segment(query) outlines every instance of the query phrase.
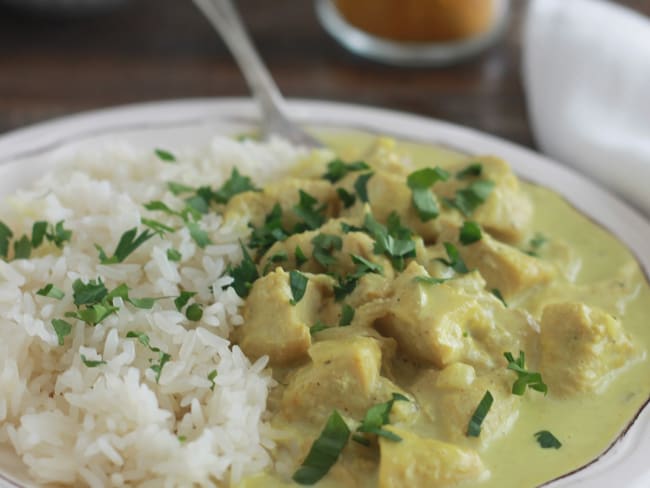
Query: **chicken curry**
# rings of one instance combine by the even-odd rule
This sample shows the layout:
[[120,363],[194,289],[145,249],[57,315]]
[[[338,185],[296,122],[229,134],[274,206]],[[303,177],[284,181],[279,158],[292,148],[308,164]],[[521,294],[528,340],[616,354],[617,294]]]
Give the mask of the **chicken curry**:
[[382,139],[361,159],[347,139],[333,142],[341,158],[321,164],[307,162],[292,174],[256,191],[240,192],[228,202],[225,217],[245,218],[251,229],[249,242],[243,243],[243,262],[230,270],[236,292],[244,298],[244,324],[235,330],[233,339],[252,360],[267,355],[277,386],[272,390],[268,408],[275,439],[274,470],[242,481],[248,487],[317,483],[321,486],[439,487],[476,486],[533,486],[581,466],[601,453],[648,398],[646,347],[649,342],[650,290],[637,264],[622,245],[550,191],[520,182],[505,162],[493,157],[468,157]]

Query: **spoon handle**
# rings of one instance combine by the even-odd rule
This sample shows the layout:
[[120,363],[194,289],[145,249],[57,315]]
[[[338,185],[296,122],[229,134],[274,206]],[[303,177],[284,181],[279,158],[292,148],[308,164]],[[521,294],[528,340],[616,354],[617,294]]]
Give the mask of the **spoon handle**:
[[254,47],[231,0],[194,0],[194,2],[204,14],[223,39],[239,66],[254,96],[260,104],[262,119],[262,132],[264,137],[274,134],[282,136],[295,143],[316,147],[323,146],[319,142],[295,126],[288,118],[284,100],[278,88]]

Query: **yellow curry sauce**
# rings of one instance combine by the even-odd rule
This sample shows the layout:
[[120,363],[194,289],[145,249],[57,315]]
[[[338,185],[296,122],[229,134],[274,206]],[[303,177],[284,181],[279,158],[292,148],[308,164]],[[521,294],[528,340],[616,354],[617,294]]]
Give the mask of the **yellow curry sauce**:
[[[287,227],[300,220],[290,214],[300,188],[315,198],[332,219],[321,228],[288,237],[257,256],[260,277],[252,286],[244,308],[246,322],[233,338],[250,357],[268,354],[278,386],[272,391],[268,406],[277,442],[275,471],[254,476],[240,483],[247,487],[292,485],[291,476],[297,470],[334,409],[340,412],[353,433],[367,410],[399,393],[411,400],[394,402],[386,429],[402,438],[401,442],[365,433],[369,447],[349,440],[339,459],[317,486],[533,486],[570,472],[597,457],[628,423],[650,395],[648,349],[650,345],[650,288],[629,251],[607,232],[576,211],[554,192],[518,181],[504,163],[495,158],[473,158],[415,143],[374,142],[370,135],[334,135],[328,142],[344,161],[365,160],[374,173],[367,181],[368,204],[357,193],[355,203],[346,209],[332,187],[342,187],[353,194],[358,176],[369,171],[351,171],[333,184],[321,178],[327,166],[309,161],[295,170],[292,179],[276,182],[260,193],[241,194],[230,201],[226,214],[244,215],[259,227],[275,203],[280,202]],[[374,239],[360,229],[368,212],[384,225],[393,210],[400,216],[400,223],[424,238],[416,243],[416,256],[397,263],[387,254],[374,254]],[[451,176],[432,185],[441,215],[424,223],[412,203],[412,190],[406,184],[408,175],[421,167],[444,167]],[[525,370],[541,373],[549,395],[527,388],[521,396],[511,394],[517,375],[506,367],[505,351],[517,358],[520,350],[526,353]],[[441,203],[481,178],[495,183],[488,197],[467,216]],[[382,267],[382,273],[367,272],[359,278],[354,289],[337,302],[334,291],[341,279],[360,268],[348,255],[354,254]],[[341,249],[330,248],[337,262],[325,266],[315,258],[313,241],[320,233],[340,236]],[[476,437],[467,437],[468,423],[487,390],[495,398]],[[289,270],[298,268],[309,280],[303,298],[292,306]],[[458,239],[464,221],[477,222],[482,230],[481,240],[465,245]],[[453,271],[444,242],[454,244],[469,272]],[[542,448],[533,434],[549,430],[563,444],[560,449]],[[481,164],[481,174],[458,179],[455,175],[472,164]],[[351,325],[340,327],[344,303],[355,310]],[[297,245],[306,256],[304,264],[292,254]],[[506,306],[491,292],[496,288],[505,299]],[[319,323],[330,327],[317,331],[309,328]],[[353,227],[342,232],[341,222]],[[288,260],[275,259],[284,252]]]

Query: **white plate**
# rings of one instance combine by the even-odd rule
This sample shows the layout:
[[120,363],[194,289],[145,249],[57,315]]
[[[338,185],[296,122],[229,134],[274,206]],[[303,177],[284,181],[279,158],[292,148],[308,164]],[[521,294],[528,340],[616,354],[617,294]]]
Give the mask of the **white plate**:
[[[213,134],[242,132],[254,126],[257,115],[254,105],[247,99],[199,99],[137,105],[82,114],[40,124],[0,136],[0,197],[26,185],[50,166],[79,147],[102,141],[121,139],[147,148],[157,146],[163,139],[167,148],[205,144]],[[518,175],[529,181],[552,188],[563,196],[579,210],[609,230],[625,243],[637,257],[647,276],[650,266],[650,223],[629,207],[607,192],[571,170],[527,149],[483,133],[436,120],[390,111],[351,105],[309,101],[291,102],[292,117],[297,121],[308,125],[360,129],[440,145],[471,154],[496,154],[507,160]],[[613,486],[624,486],[628,488],[647,488],[650,484],[650,468],[646,456],[650,449],[650,407],[644,408],[625,430],[624,434],[597,459],[586,467],[546,485],[550,488],[609,488]],[[16,464],[14,459],[0,451],[0,471]],[[0,473],[0,488],[20,486],[10,481]]]

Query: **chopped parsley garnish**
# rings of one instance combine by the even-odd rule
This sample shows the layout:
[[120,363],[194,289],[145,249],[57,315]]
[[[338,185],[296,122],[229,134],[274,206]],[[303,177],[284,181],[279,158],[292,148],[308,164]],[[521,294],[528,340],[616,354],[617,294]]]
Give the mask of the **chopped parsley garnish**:
[[58,344],[62,346],[64,343],[64,338],[70,334],[72,330],[72,325],[68,322],[64,320],[60,319],[53,319],[52,324],[58,340]]
[[262,274],[267,274],[273,265],[279,263],[283,262],[288,261],[288,255],[286,251],[281,251],[272,255],[268,258]]
[[537,441],[542,448],[546,449],[551,448],[558,449],[562,447],[562,444],[550,431],[544,430],[537,432],[534,435]]
[[335,463],[348,441],[350,434],[350,430],[338,411],[334,410],[329,417],[325,426],[320,435],[313,443],[307,456],[298,470],[293,474],[292,479],[297,483],[303,485],[310,485],[314,484],[324,477]]
[[189,186],[180,183],[174,182],[168,182],[167,185],[170,192],[177,196],[184,193],[190,193],[195,191],[195,189]]
[[479,437],[481,430],[481,426],[493,403],[494,399],[489,390],[487,390],[472,416],[469,422],[466,435],[470,437]]
[[329,326],[320,321],[317,321],[314,325],[310,327],[309,332],[310,330],[310,335],[313,335],[321,331],[329,328]]
[[156,234],[147,229],[138,235],[137,229],[135,227],[123,233],[114,252],[112,257],[109,258],[101,246],[95,244],[96,249],[99,251],[99,256],[101,264],[108,264],[121,263],[140,246]]
[[7,225],[0,221],[0,256],[6,259],[8,256],[9,246],[10,240],[13,236],[13,232],[11,230]]
[[357,430],[358,432],[369,433],[381,436],[395,442],[400,442],[402,438],[393,433],[382,428],[382,427],[390,422],[389,416],[393,406],[396,401],[409,401],[409,399],[403,395],[398,393],[393,393],[391,400],[371,407],[366,413],[365,416]]
[[158,384],[164,365],[171,360],[171,356],[167,353],[163,352],[159,348],[151,346],[149,337],[145,333],[134,331],[129,331],[126,336],[128,338],[136,338],[140,343],[151,351],[158,354],[158,362],[154,362],[150,359],[151,364],[150,368],[156,373],[155,380]]
[[328,267],[330,265],[336,264],[337,260],[332,256],[333,252],[342,248],[342,240],[340,236],[330,234],[320,233],[312,239],[313,251],[312,255],[315,260],[324,267]]
[[31,255],[32,247],[30,239],[24,234],[22,237],[14,242],[14,259],[28,259]]
[[250,289],[255,281],[260,277],[258,270],[252,258],[244,246],[242,244],[243,260],[236,266],[234,268],[230,267],[227,272],[233,279],[232,286],[237,294],[242,298],[248,296]]
[[[315,206],[319,203],[317,199],[302,190],[299,190],[299,203],[293,207],[293,210],[296,215],[303,220],[305,230],[314,230],[319,228],[325,221],[324,211],[326,207],[326,203],[317,207]],[[298,230],[303,230],[299,228]]]
[[296,265],[298,267],[302,266],[308,260],[304,253],[300,247],[301,246],[296,246],[294,253],[295,257]]
[[491,290],[491,293],[500,300],[505,307],[509,307],[508,306],[504,298],[499,289],[495,288]]
[[462,226],[460,230],[459,238],[460,242],[464,245],[468,245],[476,242],[482,239],[482,232],[480,227],[478,223],[471,221],[465,221]]
[[356,192],[362,202],[366,203],[369,201],[367,189],[367,185],[369,180],[373,175],[374,173],[371,172],[359,175],[355,181],[354,185],[353,185]]
[[282,227],[282,209],[280,205],[276,203],[269,214],[266,215],[264,225],[253,229],[249,243],[249,248],[258,249],[262,252],[266,251],[276,242],[285,240],[290,234]]
[[98,367],[98,366],[102,365],[107,364],[106,361],[102,360],[88,360],[84,354],[81,354],[81,359],[84,365],[90,368]]
[[359,278],[365,274],[370,273],[383,274],[383,267],[379,264],[368,260],[359,255],[351,254],[351,259],[357,266],[354,276]]
[[507,368],[515,372],[518,377],[512,387],[512,393],[521,396],[523,395],[527,387],[546,395],[548,391],[548,387],[543,381],[540,373],[536,372],[530,372],[525,369],[525,353],[520,350],[519,357],[515,360],[511,352],[504,353],[504,356],[508,362]]
[[145,218],[141,218],[141,223],[152,230],[156,234],[162,236],[167,233],[171,233],[176,232],[174,228],[155,220]]
[[336,183],[343,178],[350,172],[359,171],[370,169],[369,165],[362,161],[358,161],[350,163],[346,163],[339,159],[336,159],[328,163],[327,167],[327,171],[322,177],[328,180],[332,183]]
[[449,175],[446,171],[438,167],[434,168],[428,167],[412,172],[407,179],[407,184],[412,191],[412,202],[419,216],[421,221],[425,222],[436,218],[439,214],[439,209],[431,188],[432,185],[438,181],[444,181],[448,179]]
[[456,173],[456,179],[462,180],[474,177],[478,177],[482,175],[483,166],[479,163],[473,163]]
[[291,270],[289,273],[289,282],[292,295],[292,299],[290,301],[291,305],[296,305],[303,297],[307,288],[308,280],[307,276],[296,270]]
[[414,281],[427,284],[440,284],[445,282],[449,280],[448,279],[432,277],[430,276],[418,276],[414,278]]
[[174,303],[175,307],[180,313],[182,310],[188,303],[191,298],[197,294],[193,291],[187,291],[183,290],[177,298],[175,298]]
[[375,254],[384,254],[391,259],[393,266],[399,271],[403,270],[405,265],[404,259],[415,257],[416,253],[415,248],[415,243],[411,236],[410,231],[399,224],[399,218],[395,215],[394,219],[389,217],[388,226],[387,227],[378,222],[371,214],[367,214],[364,221],[364,227],[375,240],[374,251]]
[[166,252],[167,257],[169,261],[178,262],[182,259],[182,254],[177,250],[172,248],[168,248]]
[[32,227],[32,231],[31,244],[33,248],[37,248],[42,244],[47,232],[47,228],[48,226],[47,222],[43,221],[36,221]]
[[65,296],[64,292],[51,283],[50,283],[45,286],[37,291],[36,294],[42,296],[48,297],[60,300]]
[[193,321],[198,321],[202,319],[203,313],[203,309],[201,305],[197,303],[193,303],[187,307],[185,314],[188,320]]
[[211,383],[210,389],[213,391],[215,387],[215,379],[218,375],[218,371],[215,369],[216,370],[212,370],[207,376],[207,378]]
[[66,312],[64,316],[71,318],[76,318],[90,325],[95,326],[109,316],[116,312],[119,308],[102,302],[71,312]]
[[156,150],[155,148],[155,153],[159,159],[165,162],[176,162],[176,157],[170,152],[166,150],[157,148]]
[[248,191],[259,191],[253,184],[250,178],[246,176],[242,176],[238,171],[236,167],[233,167],[230,177],[212,196],[217,203],[225,204],[235,195]]
[[212,243],[206,231],[200,228],[199,224],[196,222],[188,222],[187,225],[190,235],[195,242],[201,249]]
[[73,290],[73,296],[74,304],[78,307],[84,305],[93,305],[99,303],[108,295],[108,291],[100,277],[96,280],[89,280],[88,283],[84,283],[79,279],[75,280],[72,286]]
[[528,254],[535,257],[539,257],[539,249],[547,243],[548,239],[544,235],[540,233],[536,233],[533,237],[529,242],[529,249],[525,251]]
[[449,259],[440,258],[436,258],[436,260],[452,268],[456,273],[461,274],[467,273],[468,269],[466,265],[462,259],[458,250],[452,243],[446,242],[442,245],[444,245],[448,258]]
[[342,307],[340,320],[339,321],[339,326],[349,326],[354,318],[355,314],[355,309],[351,306],[345,303]]
[[356,199],[355,195],[350,193],[343,188],[337,188],[336,192],[343,204],[345,208],[349,208],[354,205]]
[[64,228],[64,221],[62,220],[51,226],[45,236],[48,241],[53,243],[56,247],[61,248],[65,242],[69,242],[73,232]]
[[341,231],[346,234],[350,232],[363,232],[366,230],[362,227],[358,227],[353,225],[351,225],[345,222],[341,222],[340,225]]
[[469,217],[475,209],[486,201],[494,187],[494,183],[489,180],[476,180],[470,184],[467,188],[457,190],[454,198],[445,198],[443,201],[449,206],[455,208],[461,212],[464,216]]
[[346,277],[340,277],[337,284],[334,287],[334,293],[336,301],[340,301],[352,292],[356,287],[358,280],[358,278],[351,276]]

